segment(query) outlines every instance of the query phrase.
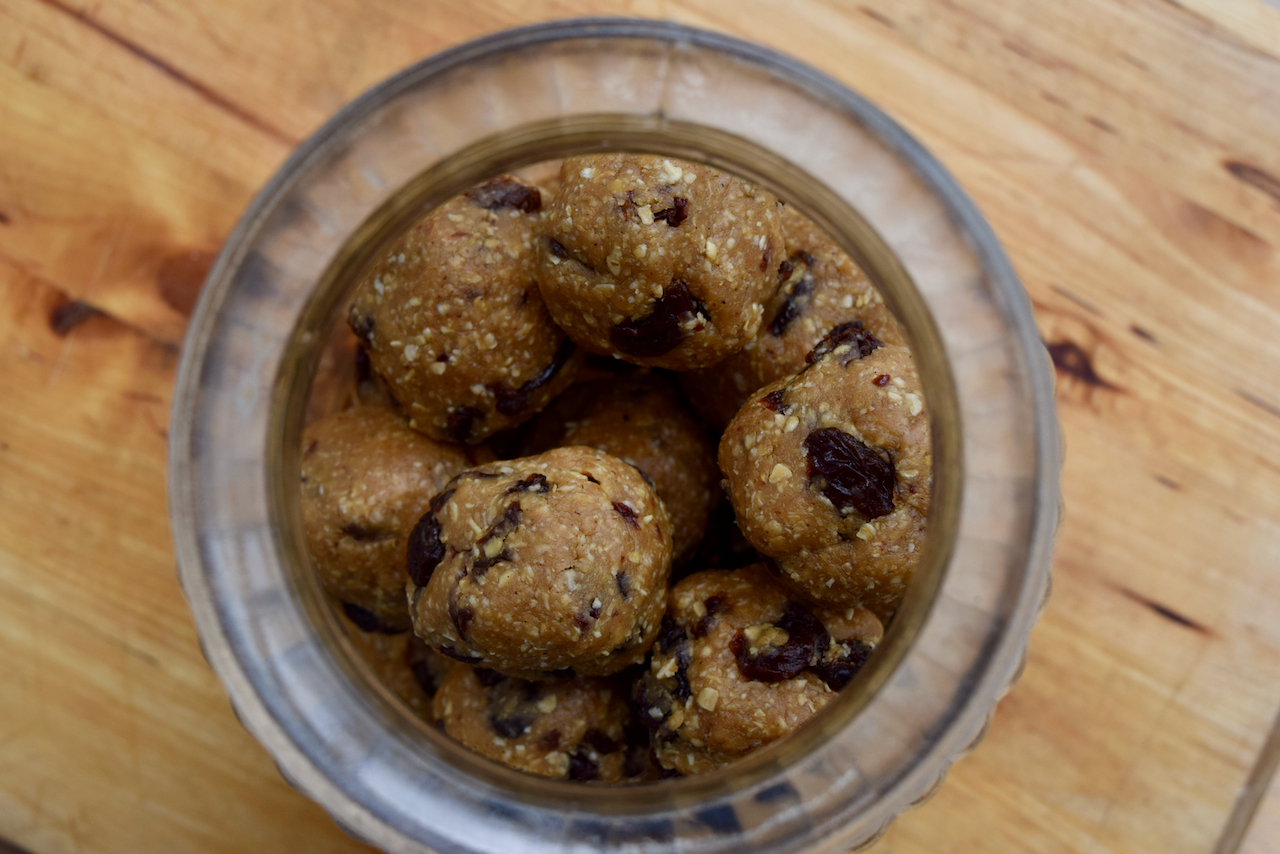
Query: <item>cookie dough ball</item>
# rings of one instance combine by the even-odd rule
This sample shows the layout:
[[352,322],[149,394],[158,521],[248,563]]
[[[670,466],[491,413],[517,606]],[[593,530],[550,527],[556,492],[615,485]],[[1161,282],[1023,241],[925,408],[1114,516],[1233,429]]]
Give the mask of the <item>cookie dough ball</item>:
[[672,520],[673,562],[678,565],[691,556],[705,530],[711,513],[721,498],[720,477],[713,446],[700,422],[686,409],[672,383],[656,376],[596,380],[576,385],[558,399],[529,426],[528,452],[540,452],[552,447],[580,445],[600,449],[636,467],[650,481]]
[[368,628],[367,618],[347,603],[342,608],[346,617],[343,624],[353,645],[377,676],[421,718],[433,722],[432,699],[448,674],[457,664],[429,647],[409,631],[389,634],[376,627]]
[[581,675],[608,675],[642,660],[660,624],[671,559],[670,523],[663,505],[635,468],[595,449],[574,446],[464,472],[433,500],[411,536],[408,566],[414,628],[420,637],[452,657],[524,678],[543,678],[554,671],[571,670]]
[[359,286],[349,312],[349,324],[362,342],[374,371],[385,380],[414,428],[440,440],[474,443],[531,417],[570,384],[580,360],[575,347],[552,322],[534,281],[535,235],[542,219],[539,189],[504,175],[445,203],[411,228],[373,268]]
[[562,185],[549,208],[545,236],[538,244],[538,279],[543,297],[556,322],[579,344],[596,353],[613,353],[638,364],[686,370],[715,363],[756,337],[763,315],[763,303],[775,289],[784,246],[777,198],[738,178],[703,165],[648,155],[608,154],[570,158],[562,165]]
[[742,532],[759,551],[774,558],[788,584],[812,601],[832,605],[864,605],[885,617],[904,593],[920,554],[930,501],[931,449],[927,410],[913,359],[905,347],[884,345],[853,323],[833,329],[812,352],[813,362],[806,370],[764,387],[735,417],[719,443],[719,461]]
[[713,770],[789,733],[826,705],[857,673],[882,635],[881,624],[869,611],[859,608],[840,609],[812,608],[798,602],[759,564],[744,569],[703,571],[690,576],[671,588],[667,612],[648,670],[636,689],[640,718],[652,731],[656,758],[663,767],[687,775]]
[[399,415],[385,408],[358,406],[331,415],[308,427],[303,433],[301,468],[301,506],[306,537],[315,570],[324,588],[339,600],[353,604],[393,630],[408,630],[410,623],[405,594],[405,565],[409,533],[429,506],[431,498],[456,474],[474,464],[475,458],[467,448],[437,442],[411,429]]
[[716,428],[722,430],[755,390],[805,367],[805,357],[827,331],[846,322],[857,321],[884,343],[904,345],[905,341],[894,317],[864,272],[820,228],[793,207],[784,206],[782,220],[786,238],[787,257],[778,270],[778,289],[765,304],[765,321],[759,333],[745,348],[710,368],[681,375],[682,385],[701,416]]
[[492,670],[458,665],[442,685],[434,700],[434,715],[448,735],[480,754],[514,768],[541,776],[576,781],[625,782],[653,776],[646,729],[633,722],[623,687],[609,679],[578,677],[563,680],[535,682],[504,676]]

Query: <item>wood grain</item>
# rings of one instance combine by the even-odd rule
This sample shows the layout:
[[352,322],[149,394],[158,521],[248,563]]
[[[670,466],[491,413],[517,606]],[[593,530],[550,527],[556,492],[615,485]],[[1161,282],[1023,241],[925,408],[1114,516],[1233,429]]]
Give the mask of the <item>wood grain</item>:
[[[71,852],[361,851],[319,809],[282,783],[265,753],[239,727],[204,660],[174,576],[165,505],[165,432],[178,347],[206,269],[240,212],[297,143],[363,89],[427,54],[506,27],[566,16],[626,13],[669,18],[742,36],[805,60],[869,96],[925,143],[957,177],[990,221],[1023,279],[1059,368],[1058,400],[1068,448],[1062,486],[1068,510],[1057,548],[1054,598],[1034,634],[1026,675],[999,708],[990,735],[925,806],[902,817],[872,850],[881,854],[940,852],[1211,852],[1225,829],[1280,707],[1280,364],[1280,11],[1246,0],[1081,0],[1068,4],[949,0],[589,2],[414,2],[335,0],[88,2],[84,0],[0,0],[0,591],[0,836],[36,854]],[[1280,790],[1271,787],[1241,851],[1275,852]]]

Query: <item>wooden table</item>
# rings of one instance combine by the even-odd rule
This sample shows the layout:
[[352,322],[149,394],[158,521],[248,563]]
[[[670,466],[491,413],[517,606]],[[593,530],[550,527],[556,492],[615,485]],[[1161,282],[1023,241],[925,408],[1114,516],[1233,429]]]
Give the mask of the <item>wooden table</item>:
[[[1280,750],[1269,738],[1280,704],[1280,199],[1280,11],[1250,0],[1080,0],[1032,4],[1006,0],[805,0],[788,4],[735,0],[401,3],[394,0],[0,1],[0,836],[31,852],[360,852],[321,811],[282,782],[265,752],[238,727],[218,682],[204,662],[174,572],[165,501],[166,426],[180,340],[208,265],[250,197],[304,137],[364,88],[425,55],[499,29],[551,18],[615,12],[661,17],[736,34],[803,58],[869,96],[925,143],[959,179],[994,226],[1030,293],[1043,335],[1059,355],[1059,407],[1069,449],[1062,483],[1068,512],[1058,543],[1053,599],[1033,636],[1027,673],[999,708],[991,733],[926,806],[901,818],[874,852],[1233,852]],[[1280,852],[1280,791],[1273,789],[1241,851]]]

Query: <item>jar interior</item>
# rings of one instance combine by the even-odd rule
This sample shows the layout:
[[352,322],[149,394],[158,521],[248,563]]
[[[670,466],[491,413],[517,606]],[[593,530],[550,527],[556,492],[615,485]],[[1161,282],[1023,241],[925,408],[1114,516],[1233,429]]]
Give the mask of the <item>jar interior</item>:
[[[298,599],[320,641],[358,694],[388,725],[387,749],[419,749],[449,764],[481,786],[530,804],[554,807],[568,800],[593,812],[620,815],[700,802],[752,786],[819,750],[830,736],[847,726],[891,675],[910,649],[942,583],[957,530],[961,480],[960,423],[954,383],[934,319],[906,270],[871,226],[815,176],[743,138],[705,126],[655,117],[593,114],[533,123],[482,140],[427,168],[395,193],[344,240],[299,316],[281,359],[271,403],[268,459],[280,461],[270,472],[270,514],[275,544]],[[450,198],[500,173],[537,170],[542,163],[578,154],[618,151],[650,153],[700,162],[737,175],[769,191],[807,215],[856,261],[881,293],[903,329],[916,359],[929,408],[934,467],[931,508],[924,551],[908,592],[872,658],[834,702],[798,730],[723,769],[694,777],[615,787],[585,786],[536,777],[509,769],[469,751],[418,718],[381,682],[352,645],[309,565],[298,497],[301,432],[306,423],[334,408],[332,379],[351,366],[344,312],[363,273],[413,223]]]

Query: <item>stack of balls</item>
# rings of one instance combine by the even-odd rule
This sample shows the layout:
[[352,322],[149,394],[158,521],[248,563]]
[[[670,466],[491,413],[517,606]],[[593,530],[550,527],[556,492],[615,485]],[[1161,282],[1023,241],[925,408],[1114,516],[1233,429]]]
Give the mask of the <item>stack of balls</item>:
[[695,774],[723,766],[797,728],[831,701],[869,657],[910,582],[924,536],[932,483],[928,415],[913,358],[880,295],[847,255],[805,217],[733,174],[660,156],[605,154],[564,160],[553,192],[505,174],[450,200],[415,225],[368,271],[349,306],[358,370],[349,406],[310,423],[302,442],[302,507],[311,556],[324,587],[340,603],[362,652],[411,709],[478,753],[533,774],[580,781],[625,782]]

